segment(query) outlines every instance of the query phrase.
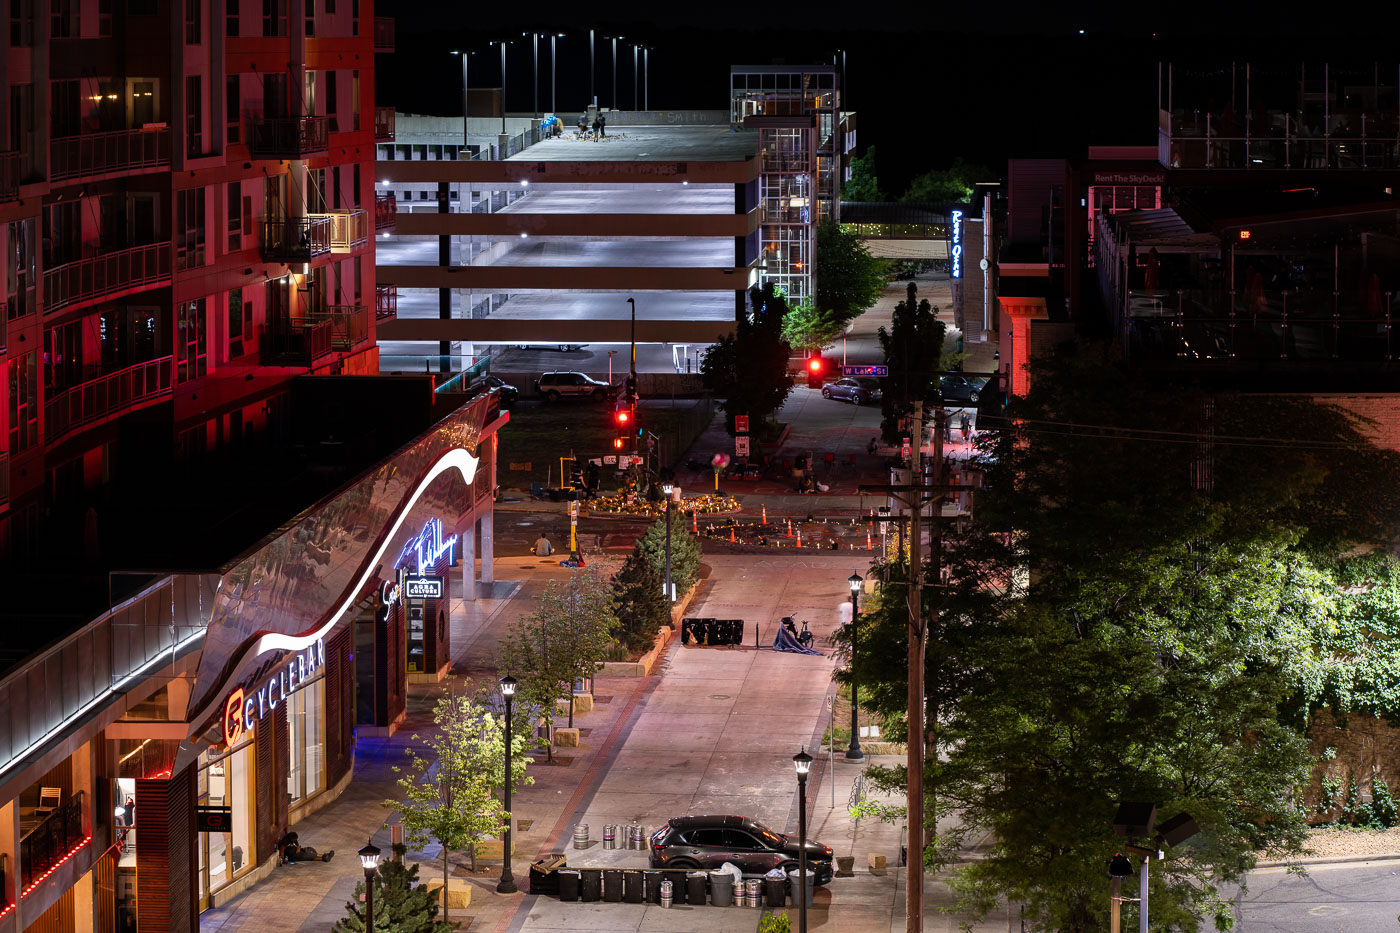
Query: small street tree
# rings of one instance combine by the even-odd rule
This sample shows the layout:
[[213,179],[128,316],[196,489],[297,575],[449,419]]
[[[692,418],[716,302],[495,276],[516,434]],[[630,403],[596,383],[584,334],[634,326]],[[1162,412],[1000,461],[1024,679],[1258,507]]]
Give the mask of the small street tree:
[[836,222],[828,218],[819,223],[816,234],[816,294],[813,302],[816,307],[833,314],[842,326],[863,313],[878,301],[886,288],[888,268],[887,263],[871,254],[863,239],[856,234],[845,230]]
[[617,639],[631,651],[645,651],[651,647],[658,629],[668,624],[670,619],[664,588],[664,576],[642,555],[639,547],[635,547],[613,580],[614,610],[618,620]]
[[[671,514],[671,578],[678,594],[685,594],[699,578],[702,553],[699,541],[690,531],[686,517],[674,508]],[[658,572],[664,575],[666,539],[666,519],[664,515],[649,527],[637,544],[638,551]]]
[[[453,925],[436,919],[439,907],[435,895],[426,887],[418,885],[418,865],[407,868],[398,860],[382,861],[373,877],[373,930],[377,933],[451,933]],[[356,885],[353,897],[346,905],[346,915],[333,926],[334,933],[367,933],[365,901],[366,885],[363,880]]]
[[937,309],[926,299],[918,300],[916,283],[909,282],[906,299],[896,306],[889,331],[882,326],[877,333],[890,372],[883,386],[881,432],[886,444],[898,445],[900,439],[899,420],[907,414],[907,404],[917,401],[932,402],[937,398],[939,382],[934,373],[945,368],[944,352],[945,326],[937,318]]
[[735,331],[718,338],[701,359],[700,373],[706,390],[721,398],[729,433],[734,434],[734,415],[747,415],[760,425],[780,408],[792,390],[793,381],[787,370],[792,348],[782,336],[783,321],[790,308],[780,289],[770,283],[761,288],[756,286],[749,291],[749,310],[736,312]]
[[795,351],[803,352],[810,351],[818,353],[834,344],[844,333],[846,324],[835,311],[821,310],[807,302],[789,310],[783,321],[783,337]]
[[850,161],[851,178],[842,184],[841,197],[842,201],[869,202],[882,202],[887,199],[878,182],[875,164],[875,146],[870,146],[863,154]]
[[[406,768],[395,768],[403,798],[386,800],[383,805],[399,814],[408,844],[421,848],[433,839],[442,847],[444,887],[449,881],[449,852],[481,843],[500,834],[509,815],[498,797],[505,785],[505,733],[503,721],[465,695],[450,693],[439,699],[432,715],[438,731],[431,735],[411,737],[420,745],[405,750],[410,762]],[[528,736],[520,735],[514,742],[511,779],[514,785],[533,783],[526,775]]]

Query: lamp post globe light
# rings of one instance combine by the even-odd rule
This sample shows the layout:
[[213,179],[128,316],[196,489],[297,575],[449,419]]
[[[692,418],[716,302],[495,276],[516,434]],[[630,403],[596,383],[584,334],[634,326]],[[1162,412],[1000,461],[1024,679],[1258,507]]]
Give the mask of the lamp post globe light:
[[365,917],[366,933],[373,933],[374,925],[374,912],[373,889],[374,879],[381,856],[381,850],[373,844],[371,838],[365,847],[361,848],[358,853],[364,871],[366,884],[365,907]]
[[518,892],[511,870],[511,827],[514,819],[511,813],[512,769],[513,724],[512,705],[518,682],[513,676],[507,675],[499,681],[505,704],[505,770],[504,807],[507,817],[503,841],[503,867],[501,877],[496,889],[498,893],[511,894]]
[[799,905],[799,933],[807,933],[807,862],[806,839],[806,789],[807,777],[813,761],[812,755],[807,754],[804,747],[793,759],[799,786],[799,883],[798,890],[794,895]]
[[862,760],[864,756],[859,744],[858,721],[858,685],[856,671],[858,600],[858,595],[864,579],[857,573],[853,573],[848,579],[850,590],[851,617],[851,720],[850,739],[846,756],[847,760]]

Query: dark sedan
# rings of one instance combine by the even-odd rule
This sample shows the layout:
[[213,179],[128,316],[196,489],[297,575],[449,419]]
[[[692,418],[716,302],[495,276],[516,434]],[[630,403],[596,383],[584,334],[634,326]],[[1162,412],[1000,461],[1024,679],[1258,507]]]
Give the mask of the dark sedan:
[[975,404],[979,403],[981,392],[988,381],[987,377],[981,377],[962,375],[945,375],[940,378],[940,393],[944,401],[963,401]]
[[[650,837],[650,865],[654,868],[717,869],[727,862],[738,865],[745,874],[761,875],[776,867],[785,871],[798,869],[798,839],[771,830],[754,820],[736,815],[675,817]],[[833,875],[833,853],[830,847],[807,840],[807,864],[817,885],[828,883]]]
[[880,400],[882,393],[878,382],[872,378],[847,377],[823,386],[821,393],[824,398],[847,400],[856,405],[868,404]]
[[506,383],[497,376],[486,376],[472,386],[473,395],[497,389],[502,403],[507,405],[516,402],[519,397],[519,391],[516,386]]

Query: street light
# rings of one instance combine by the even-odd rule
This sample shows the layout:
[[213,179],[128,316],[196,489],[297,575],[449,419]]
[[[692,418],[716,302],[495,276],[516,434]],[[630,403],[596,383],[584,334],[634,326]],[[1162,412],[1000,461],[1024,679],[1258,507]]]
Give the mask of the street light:
[[858,614],[858,594],[864,579],[857,573],[853,573],[848,579],[850,589],[851,619],[851,732],[846,758],[849,762],[862,760],[864,756],[859,744],[858,725],[858,686],[856,668],[856,659],[858,632],[857,622]]
[[807,933],[807,862],[806,839],[806,810],[805,795],[807,779],[813,760],[812,756],[807,754],[804,747],[793,759],[799,785],[799,888],[797,895],[799,906],[799,933]]
[[625,37],[619,36],[606,37],[610,38],[612,43],[612,97],[610,101],[610,105],[613,110],[618,110],[617,91],[617,41]]
[[550,37],[551,63],[551,113],[557,115],[556,83],[557,71],[557,38],[564,36],[564,33],[552,33]]
[[504,807],[507,817],[503,843],[504,862],[501,878],[496,889],[498,893],[513,894],[518,890],[513,878],[511,867],[511,827],[513,820],[511,809],[513,729],[512,705],[518,682],[513,676],[507,675],[499,680],[501,690],[505,703],[505,721],[506,725]]
[[454,50],[450,53],[455,56],[460,56],[462,69],[463,117],[463,148],[467,148],[469,132],[468,124],[469,108],[469,57],[473,52],[462,50]]
[[537,32],[522,32],[521,36],[532,36],[532,42],[533,54],[532,58],[534,79],[533,80],[533,92],[534,116],[538,118],[539,114],[538,93],[538,51],[539,47],[538,40],[541,34]]
[[[509,40],[492,40],[492,44],[500,45],[501,81],[501,117],[502,121],[501,130],[502,135],[507,134],[506,115],[506,78],[507,74],[506,59],[506,46]],[[507,154],[502,153],[501,158],[505,158]]]
[[374,879],[380,859],[381,851],[370,839],[365,847],[361,848],[358,853],[364,871],[366,883],[366,908],[365,917],[366,933],[373,933],[374,923],[374,914],[373,899]]
[[665,571],[664,589],[669,607],[674,598],[671,571],[671,514],[672,504],[675,498],[679,498],[679,489],[669,482],[663,482],[661,488],[666,498],[665,518],[666,522]]
[[635,112],[638,108],[638,55],[641,44],[633,43],[634,60],[633,65],[634,90],[633,97],[633,109]]

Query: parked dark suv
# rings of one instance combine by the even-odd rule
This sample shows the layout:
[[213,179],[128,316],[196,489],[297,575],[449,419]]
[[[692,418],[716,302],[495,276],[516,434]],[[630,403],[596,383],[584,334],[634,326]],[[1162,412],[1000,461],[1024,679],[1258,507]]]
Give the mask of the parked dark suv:
[[556,401],[563,397],[588,397],[600,401],[617,397],[618,387],[602,381],[594,379],[580,372],[550,372],[542,374],[536,382],[536,388],[547,401]]
[[[773,831],[751,819],[731,815],[676,817],[650,836],[650,865],[654,868],[678,868],[717,869],[727,861],[738,865],[745,874],[761,875],[774,868],[795,871],[798,867],[798,839]],[[807,840],[807,863],[817,885],[829,883],[833,873],[833,853],[830,847]]]

